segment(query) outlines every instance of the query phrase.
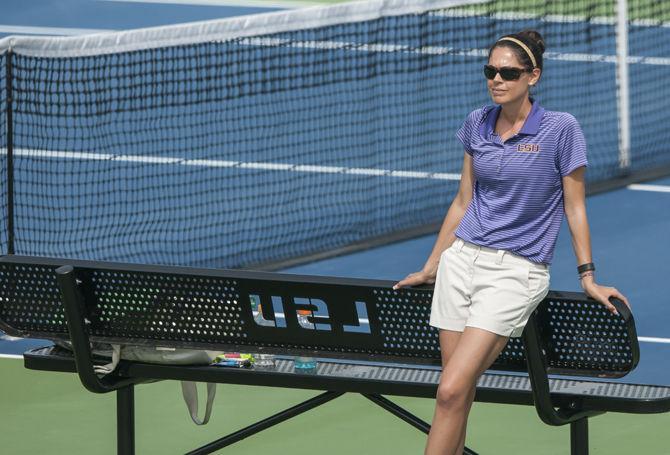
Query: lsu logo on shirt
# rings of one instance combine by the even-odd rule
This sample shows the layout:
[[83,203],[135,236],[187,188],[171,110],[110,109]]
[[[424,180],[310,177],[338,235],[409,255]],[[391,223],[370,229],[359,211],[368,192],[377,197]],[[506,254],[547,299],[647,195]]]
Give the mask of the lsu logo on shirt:
[[540,148],[539,144],[518,144],[517,147],[517,152],[534,153],[538,153],[540,152]]

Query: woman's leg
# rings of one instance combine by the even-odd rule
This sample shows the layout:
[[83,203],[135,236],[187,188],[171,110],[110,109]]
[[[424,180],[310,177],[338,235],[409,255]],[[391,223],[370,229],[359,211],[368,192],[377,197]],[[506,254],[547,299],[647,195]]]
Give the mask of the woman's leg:
[[470,410],[475,396],[476,390],[476,383],[472,387],[470,392],[468,396],[468,400],[469,406],[468,404],[467,410],[465,414],[465,423],[462,430],[458,448],[455,453],[459,455],[463,453],[465,445],[466,436],[467,422]]
[[[457,346],[463,332],[440,329],[439,332],[439,339],[442,365],[442,369],[444,370]],[[457,453],[462,453],[465,443],[465,427],[460,437],[459,451]],[[471,394],[472,394],[471,402],[474,398],[475,388],[473,387]]]
[[482,329],[471,327],[466,327],[459,339],[444,368],[438,388],[435,412],[424,455],[460,455],[459,449],[464,443],[467,416],[474,397],[473,389],[479,376],[493,363],[507,343],[508,338]]

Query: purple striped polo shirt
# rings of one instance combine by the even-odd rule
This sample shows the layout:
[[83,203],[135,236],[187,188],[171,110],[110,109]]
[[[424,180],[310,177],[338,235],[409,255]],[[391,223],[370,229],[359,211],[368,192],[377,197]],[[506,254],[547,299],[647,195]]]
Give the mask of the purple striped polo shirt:
[[545,110],[531,97],[532,108],[520,132],[503,143],[494,130],[501,106],[487,105],[471,112],[456,135],[463,144],[466,152],[472,156],[475,180],[472,199],[455,233],[457,237],[477,245],[506,250],[535,262],[550,264],[564,214],[562,177],[587,164],[585,139],[580,126],[574,116],[568,113]]

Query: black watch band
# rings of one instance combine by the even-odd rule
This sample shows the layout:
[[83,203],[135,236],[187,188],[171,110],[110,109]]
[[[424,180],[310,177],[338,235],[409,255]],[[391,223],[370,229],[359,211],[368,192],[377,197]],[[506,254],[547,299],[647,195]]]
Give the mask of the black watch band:
[[578,272],[579,274],[583,273],[587,271],[595,271],[595,266],[593,262],[589,263],[583,264],[577,267]]

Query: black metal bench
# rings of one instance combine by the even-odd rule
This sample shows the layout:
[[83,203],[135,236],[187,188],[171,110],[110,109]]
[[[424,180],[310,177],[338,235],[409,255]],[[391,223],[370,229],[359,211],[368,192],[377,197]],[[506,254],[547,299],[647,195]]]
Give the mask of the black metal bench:
[[[390,281],[303,276],[261,272],[165,267],[13,256],[0,259],[0,328],[11,335],[72,341],[74,353],[53,346],[25,352],[25,367],[36,370],[77,372],[85,388],[98,393],[117,391],[118,454],[134,454],[134,384],[166,379],[324,390],[322,394],[189,453],[205,454],[217,450],[349,392],[359,393],[427,434],[431,426],[389,400],[382,395],[435,398],[439,382],[441,362],[437,330],[428,325],[432,290],[428,287],[393,290]],[[620,316],[612,315],[600,304],[582,294],[552,291],[532,316],[521,339],[512,339],[490,369],[508,373],[486,372],[478,381],[475,401],[496,403],[534,405],[540,418],[549,425],[571,425],[571,454],[588,454],[588,418],[606,412],[657,413],[670,411],[670,387],[651,386],[569,378],[550,378],[548,374],[618,379],[634,369],[640,357],[633,316],[622,302],[613,299]],[[122,361],[116,373],[100,379],[93,371],[94,360],[90,348],[90,341],[155,346],[276,353],[334,359],[320,362],[315,375],[295,374],[290,361],[280,360],[274,371],[159,365]],[[299,325],[296,309],[312,309],[309,325]],[[254,317],[251,299],[262,302],[262,314]],[[377,365],[361,365],[360,360],[382,362]]]

